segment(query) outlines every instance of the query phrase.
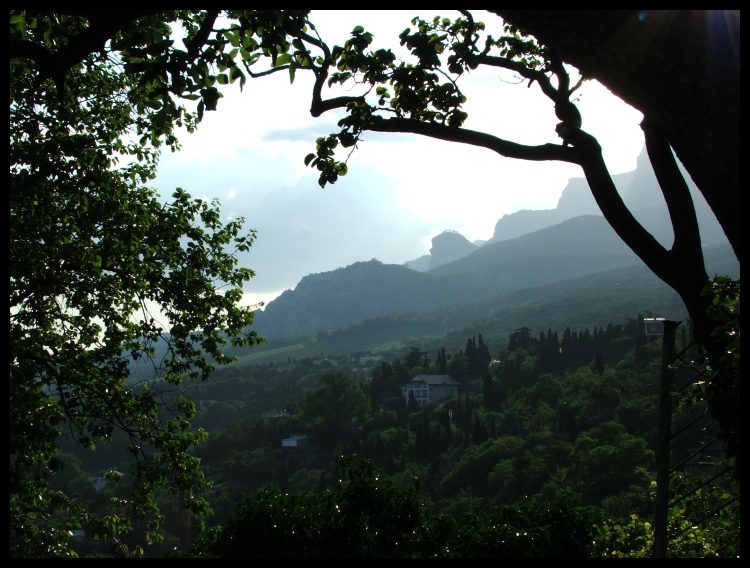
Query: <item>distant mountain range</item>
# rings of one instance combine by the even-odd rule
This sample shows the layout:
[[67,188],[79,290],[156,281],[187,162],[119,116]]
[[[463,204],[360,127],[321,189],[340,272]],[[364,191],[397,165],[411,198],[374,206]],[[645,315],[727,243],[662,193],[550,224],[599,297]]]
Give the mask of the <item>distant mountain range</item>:
[[[521,210],[504,216],[498,220],[492,238],[482,244],[490,244],[512,239],[549,227],[581,215],[602,215],[584,177],[570,179],[561,196],[555,209],[541,210]],[[647,230],[666,246],[671,245],[672,233],[667,208],[644,148],[633,171],[613,176],[613,180],[623,200]],[[407,261],[404,265],[415,270],[427,271],[471,253],[477,248],[477,243],[473,244],[454,231],[447,231],[433,238],[431,253],[411,261]],[[694,201],[703,243],[710,246],[726,242],[722,229],[702,196],[683,169],[683,171]],[[455,246],[459,239],[469,245]]]
[[[329,331],[371,318],[386,316],[426,313],[434,310],[460,307],[528,288],[544,286],[624,267],[641,266],[641,262],[619,239],[602,217],[582,216],[518,238],[487,245],[460,259],[426,272],[418,272],[399,265],[385,265],[376,260],[361,262],[334,271],[305,276],[294,291],[287,291],[257,314],[255,329],[273,340],[314,335],[322,331]],[[720,270],[731,270],[731,266],[725,263]]]
[[[403,314],[373,318],[328,332],[321,333],[311,342],[307,342],[307,356],[314,356],[322,352],[335,354],[418,344],[425,349],[444,347],[449,351],[456,352],[465,346],[466,338],[481,332],[494,347],[506,344],[508,336],[522,325],[531,328],[534,334],[549,329],[561,331],[567,327],[578,330],[622,322],[639,314],[661,315],[679,321],[687,317],[685,308],[677,294],[641,263],[556,282],[552,284],[526,288],[484,299],[475,303],[417,314]],[[728,245],[706,248],[707,269],[711,275],[717,273],[738,276],[734,254]]]
[[[302,338],[347,327],[372,318],[417,317],[441,310],[460,309],[528,289],[549,287],[565,281],[586,284],[585,276],[604,275],[625,267],[642,267],[642,263],[619,238],[601,216],[591,214],[597,210],[584,179],[571,179],[554,210],[520,211],[498,220],[493,238],[479,247],[452,230],[433,238],[431,254],[401,266],[383,264],[376,260],[361,262],[329,272],[305,276],[294,290],[288,290],[256,314],[255,330],[272,340]],[[672,237],[666,209],[647,159],[640,158],[636,171],[615,176],[615,181],[625,201],[642,224],[668,247]],[[699,196],[695,201],[708,263],[714,262],[720,272],[739,272],[738,265],[728,250],[723,233],[703,200]],[[630,297],[647,297],[655,280]],[[615,285],[603,277],[602,286]]]

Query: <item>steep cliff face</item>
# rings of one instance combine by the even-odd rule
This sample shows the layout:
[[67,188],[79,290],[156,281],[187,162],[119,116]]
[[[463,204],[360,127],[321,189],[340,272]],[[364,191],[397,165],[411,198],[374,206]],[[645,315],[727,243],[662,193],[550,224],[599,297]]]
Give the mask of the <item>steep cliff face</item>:
[[509,214],[503,216],[496,224],[494,234],[488,244],[514,239],[529,233],[537,231],[552,226],[570,217],[563,216],[555,209],[547,210],[522,210]]
[[[560,222],[568,218],[581,215],[601,215],[599,208],[595,201],[588,185],[585,179],[581,178],[571,178],[563,191],[558,201],[557,207],[553,210]],[[617,184],[620,176],[615,176],[615,183]]]

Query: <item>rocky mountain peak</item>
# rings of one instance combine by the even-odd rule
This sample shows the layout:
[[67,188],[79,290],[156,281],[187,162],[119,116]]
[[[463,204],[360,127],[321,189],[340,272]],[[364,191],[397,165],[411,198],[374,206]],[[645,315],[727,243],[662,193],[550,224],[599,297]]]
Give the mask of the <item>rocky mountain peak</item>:
[[462,258],[474,251],[477,247],[469,241],[461,234],[452,230],[447,230],[432,239],[432,246],[430,250],[430,262],[429,269],[431,270],[437,267]]

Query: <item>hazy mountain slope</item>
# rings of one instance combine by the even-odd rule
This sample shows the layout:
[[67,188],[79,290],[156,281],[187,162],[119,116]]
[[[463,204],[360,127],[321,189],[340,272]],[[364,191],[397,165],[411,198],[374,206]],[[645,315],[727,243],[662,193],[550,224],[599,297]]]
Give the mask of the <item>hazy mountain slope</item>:
[[429,270],[431,261],[431,255],[428,254],[406,262],[402,265],[410,269],[421,272],[425,272]]
[[483,247],[465,257],[426,273],[420,273],[401,266],[381,264],[377,261],[363,262],[330,272],[305,277],[294,291],[288,291],[269,304],[264,312],[257,314],[256,327],[260,333],[277,339],[309,335],[347,325],[370,318],[395,314],[421,313],[439,308],[465,305],[519,289],[547,284],[637,262],[636,257],[620,241],[602,218],[589,216],[569,220],[559,225],[509,241]]
[[[561,215],[557,209],[550,209],[548,210],[522,210],[506,215],[499,219],[495,227],[494,236],[487,242],[490,244],[512,239],[552,226],[577,215]],[[596,214],[596,211],[588,211],[578,214]]]
[[[488,244],[463,258],[433,270],[431,275],[442,276],[451,274],[492,273],[507,279],[544,278],[558,279],[568,277],[550,273],[549,263],[567,265],[571,275],[580,274],[579,270],[599,271],[637,261],[637,257],[622,242],[603,218],[596,216],[581,216],[517,238],[497,243]],[[535,262],[541,262],[541,266],[534,266]],[[523,266],[526,270],[518,270]]]
[[[535,334],[546,329],[561,330],[568,326],[575,329],[591,328],[635,317],[640,313],[652,313],[678,320],[686,318],[685,309],[677,294],[640,263],[558,282],[553,284],[517,290],[461,306],[448,307],[424,313],[408,313],[377,317],[319,334],[303,342],[295,353],[295,357],[317,356],[321,353],[342,354],[366,350],[385,350],[416,344],[428,349],[443,346],[455,353],[465,346],[466,338],[480,332],[493,348],[503,345],[511,332],[522,326],[529,326]],[[705,249],[708,274],[719,273],[739,277],[739,268],[729,245]],[[269,348],[284,344],[272,341]],[[281,353],[278,360],[286,360],[287,354]]]
[[269,304],[264,311],[257,314],[255,327],[263,335],[276,338],[281,338],[311,335],[323,330],[332,329],[367,318],[413,310],[415,303],[422,309],[431,309],[439,305],[425,275],[402,266],[388,265],[373,261],[361,262],[329,272],[305,276],[293,291],[288,290]]

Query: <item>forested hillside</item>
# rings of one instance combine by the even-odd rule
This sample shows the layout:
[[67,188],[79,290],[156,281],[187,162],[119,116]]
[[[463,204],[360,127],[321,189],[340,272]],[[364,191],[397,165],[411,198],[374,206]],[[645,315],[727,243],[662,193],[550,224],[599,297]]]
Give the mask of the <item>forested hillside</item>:
[[[225,368],[208,383],[191,385],[186,392],[198,409],[196,424],[211,432],[207,442],[196,450],[214,484],[208,498],[215,510],[214,530],[204,534],[195,543],[197,553],[230,557],[287,555],[428,556],[647,556],[653,502],[649,489],[653,481],[660,341],[646,339],[639,317],[625,323],[592,329],[533,332],[526,326],[517,330],[501,345],[489,345],[482,334],[465,339],[465,347],[451,353],[442,348],[432,351],[413,345],[395,357],[362,367],[346,358],[289,359],[285,364]],[[674,539],[672,552],[690,556],[731,555],[737,550],[739,534],[732,530],[739,508],[731,507],[707,523]],[[95,507],[104,505],[106,496],[123,491],[126,481],[94,491],[85,474],[116,466],[117,457],[79,462],[70,446],[66,448],[68,464],[59,482]],[[400,389],[413,375],[449,373],[463,384],[458,398],[421,407],[408,404]],[[675,527],[693,526],[702,510],[720,495],[737,489],[720,479],[672,514]],[[182,547],[198,536],[180,521],[179,509],[173,509],[166,525]],[[689,464],[674,481],[705,477],[715,469]],[[693,432],[678,451],[687,452],[706,435],[706,430]],[[688,334],[685,328],[678,335],[678,348],[687,346]],[[282,439],[303,438],[299,446],[285,447]],[[495,530],[505,531],[506,539],[485,540]],[[690,461],[721,460],[720,453]]]
[[[610,321],[623,320],[642,310],[680,320],[686,316],[684,306],[675,293],[643,266],[633,265],[560,280],[555,283],[488,295],[483,301],[469,294],[451,296],[451,300],[462,303],[422,312],[416,309],[433,294],[421,288],[403,296],[360,294],[352,279],[357,272],[376,281],[365,281],[367,289],[389,289],[377,277],[394,268],[394,274],[401,274],[404,268],[385,266],[371,262],[329,273],[317,289],[310,283],[312,289],[298,296],[290,291],[288,307],[279,306],[279,311],[288,316],[290,322],[302,322],[306,330],[330,325],[329,329],[318,332],[313,336],[284,341],[273,335],[274,319],[283,317],[276,311],[258,313],[258,329],[269,338],[268,344],[259,348],[230,350],[243,361],[285,361],[288,356],[311,357],[324,353],[337,355],[364,350],[386,351],[416,341],[430,346],[448,333],[448,343],[459,345],[472,330],[479,328],[503,341],[514,330],[523,326],[539,329],[571,327],[575,329],[605,325]],[[736,261],[727,245],[706,248],[707,269],[712,273],[739,275]],[[353,302],[353,297],[361,297],[372,311],[379,297],[385,300],[377,309],[387,313],[379,316],[368,316],[357,323],[342,323],[364,316]],[[410,298],[410,305],[397,309],[399,298]],[[464,278],[466,288],[474,287],[474,276]],[[345,289],[343,274],[350,272]],[[413,278],[424,278],[426,274],[414,273]],[[335,325],[330,322],[334,317],[339,323]],[[339,302],[344,294],[347,300]]]

